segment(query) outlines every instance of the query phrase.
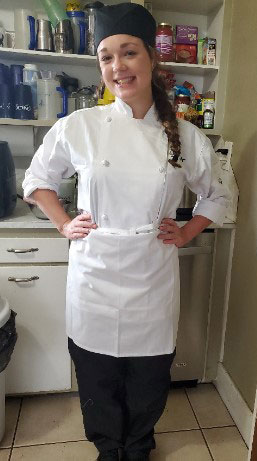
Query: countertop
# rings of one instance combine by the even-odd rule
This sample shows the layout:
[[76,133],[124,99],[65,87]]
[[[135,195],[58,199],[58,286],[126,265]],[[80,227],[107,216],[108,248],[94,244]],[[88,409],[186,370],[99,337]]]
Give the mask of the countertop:
[[[55,226],[48,220],[40,219],[34,216],[29,207],[23,200],[18,198],[16,207],[13,214],[5,218],[0,219],[0,229],[47,229],[51,229]],[[223,228],[227,229],[231,228],[232,229],[236,227],[236,224],[228,222],[224,224]],[[186,222],[180,221],[178,223],[179,227],[183,226]],[[212,224],[209,228],[220,228],[218,225]]]

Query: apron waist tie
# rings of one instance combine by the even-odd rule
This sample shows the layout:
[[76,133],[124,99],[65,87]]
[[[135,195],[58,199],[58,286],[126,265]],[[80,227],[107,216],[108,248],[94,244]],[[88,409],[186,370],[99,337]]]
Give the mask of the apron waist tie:
[[107,234],[112,234],[124,236],[132,236],[138,234],[146,233],[150,233],[154,232],[157,228],[158,227],[154,224],[156,223],[153,223],[149,224],[133,228],[127,229],[112,228],[98,227],[98,228],[93,231]]

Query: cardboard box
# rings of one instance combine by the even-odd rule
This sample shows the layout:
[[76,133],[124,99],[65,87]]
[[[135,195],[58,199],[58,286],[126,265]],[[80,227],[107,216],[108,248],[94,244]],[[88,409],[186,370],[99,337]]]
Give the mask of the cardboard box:
[[203,64],[208,65],[216,65],[216,39],[210,38],[205,38],[203,44]]
[[198,43],[198,27],[185,25],[177,25],[176,28],[176,43],[179,44],[184,44],[197,45]]
[[185,63],[196,64],[197,62],[197,46],[195,45],[181,44],[177,44],[175,45],[176,53],[176,62],[181,63]]

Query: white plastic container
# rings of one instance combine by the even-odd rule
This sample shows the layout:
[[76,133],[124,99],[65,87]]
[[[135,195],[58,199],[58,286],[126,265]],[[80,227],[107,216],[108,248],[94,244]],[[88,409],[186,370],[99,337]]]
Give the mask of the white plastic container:
[[23,70],[23,83],[31,86],[32,94],[33,107],[34,111],[34,116],[36,120],[38,117],[37,93],[37,80],[41,78],[40,72],[36,64],[25,64]]
[[[4,371],[0,373],[0,441],[1,441],[4,435],[5,429],[5,371]],[[9,319],[11,312],[9,305],[6,299],[0,297],[0,328],[4,326],[5,324]]]
[[15,41],[15,49],[35,49],[35,15],[33,11],[26,9],[14,9],[14,19]]

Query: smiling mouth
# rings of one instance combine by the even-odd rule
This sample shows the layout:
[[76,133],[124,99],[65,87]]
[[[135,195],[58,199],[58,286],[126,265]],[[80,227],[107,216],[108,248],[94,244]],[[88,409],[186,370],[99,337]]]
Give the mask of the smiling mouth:
[[131,76],[133,77],[129,77],[115,80],[114,81],[118,86],[122,86],[123,85],[132,83],[135,79],[137,77]]

